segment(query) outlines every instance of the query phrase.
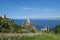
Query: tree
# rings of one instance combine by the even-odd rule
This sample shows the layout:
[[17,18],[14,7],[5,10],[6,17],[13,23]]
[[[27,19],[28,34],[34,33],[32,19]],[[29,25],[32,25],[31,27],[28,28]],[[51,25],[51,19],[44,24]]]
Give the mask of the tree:
[[60,25],[57,25],[55,28],[55,33],[59,33],[60,35]]

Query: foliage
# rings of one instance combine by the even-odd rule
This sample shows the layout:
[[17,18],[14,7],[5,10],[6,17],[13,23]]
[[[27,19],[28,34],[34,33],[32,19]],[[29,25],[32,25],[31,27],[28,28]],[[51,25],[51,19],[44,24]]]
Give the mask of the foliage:
[[57,25],[55,28],[55,33],[59,33],[60,35],[60,25]]
[[20,30],[19,32],[20,28],[17,24],[16,25],[13,21],[13,20],[6,18],[7,19],[0,18],[0,32],[13,32],[11,33],[18,32],[19,34]]
[[1,18],[0,16],[0,32],[4,32],[5,34],[5,32],[10,33],[29,33],[30,32],[35,33],[36,32],[34,28],[29,25],[25,24],[27,25],[23,27],[17,25],[17,23],[16,25],[12,19],[5,18]]
[[25,35],[19,36],[21,35],[15,36],[8,36],[6,37],[4,36],[1,38],[0,39],[5,40],[60,40],[60,35],[58,34],[46,33],[44,33],[40,35],[36,35],[32,36],[34,35],[30,36],[27,35],[23,36]]

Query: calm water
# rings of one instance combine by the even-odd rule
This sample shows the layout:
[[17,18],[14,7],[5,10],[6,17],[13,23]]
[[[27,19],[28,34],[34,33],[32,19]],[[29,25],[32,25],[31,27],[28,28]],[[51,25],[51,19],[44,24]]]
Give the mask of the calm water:
[[[44,28],[45,27],[49,27],[54,28],[55,26],[60,24],[60,20],[41,20],[35,19],[31,19],[31,21],[35,26],[37,29]],[[21,24],[26,21],[25,19],[14,19],[14,22],[19,25],[23,25]]]

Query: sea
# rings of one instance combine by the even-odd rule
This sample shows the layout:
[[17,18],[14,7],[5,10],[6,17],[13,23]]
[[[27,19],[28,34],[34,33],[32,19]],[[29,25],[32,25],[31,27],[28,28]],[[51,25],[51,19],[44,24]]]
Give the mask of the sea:
[[[38,29],[44,28],[45,27],[49,27],[53,29],[55,27],[57,26],[55,25],[60,25],[60,20],[51,20],[39,19],[30,19],[31,23],[33,23],[34,26]],[[23,23],[27,20],[25,19],[14,19],[14,22],[18,25],[22,25],[22,23]]]

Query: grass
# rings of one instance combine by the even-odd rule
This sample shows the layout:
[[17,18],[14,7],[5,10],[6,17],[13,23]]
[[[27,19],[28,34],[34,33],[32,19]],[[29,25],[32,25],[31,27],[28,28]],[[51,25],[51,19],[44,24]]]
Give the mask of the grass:
[[31,37],[24,37],[23,39],[23,37],[19,40],[60,40],[60,36],[55,34],[50,34],[46,33],[44,34]]
[[33,36],[31,33],[31,37],[28,33],[28,35],[24,35],[12,36],[7,36],[9,37],[4,36],[0,38],[0,40],[60,40],[60,34],[47,33],[42,33],[41,35],[37,35],[33,33]]

